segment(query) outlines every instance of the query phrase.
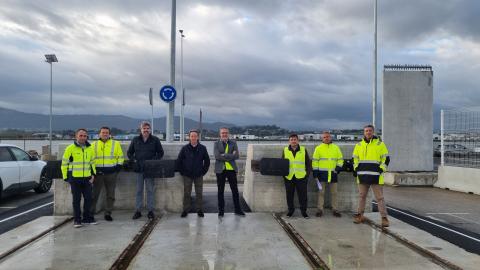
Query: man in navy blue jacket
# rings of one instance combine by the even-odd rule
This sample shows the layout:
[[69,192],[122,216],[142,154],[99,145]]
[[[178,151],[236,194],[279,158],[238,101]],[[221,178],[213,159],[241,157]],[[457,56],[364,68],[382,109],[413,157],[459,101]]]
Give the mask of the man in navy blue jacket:
[[137,219],[141,217],[141,211],[143,204],[144,185],[145,187],[146,185],[148,217],[150,219],[154,219],[154,191],[155,191],[153,178],[144,178],[144,164],[146,160],[158,160],[162,158],[164,154],[164,152],[159,138],[151,134],[151,126],[149,122],[145,121],[141,123],[140,127],[141,135],[134,137],[130,144],[127,154],[129,159],[135,161],[134,170],[137,174],[136,191],[136,210],[133,219]]
[[180,151],[176,162],[176,166],[178,170],[183,177],[184,181],[184,188],[183,211],[180,217],[186,217],[191,207],[191,198],[192,184],[195,183],[196,209],[199,217],[204,217],[202,203],[203,181],[203,177],[208,171],[210,164],[210,159],[206,147],[198,142],[199,132],[196,130],[190,130],[189,135],[190,143],[182,147],[181,151]]

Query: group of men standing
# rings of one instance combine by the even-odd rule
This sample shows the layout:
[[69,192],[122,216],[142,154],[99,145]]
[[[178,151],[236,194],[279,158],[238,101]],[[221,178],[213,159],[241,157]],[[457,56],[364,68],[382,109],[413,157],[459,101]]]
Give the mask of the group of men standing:
[[[105,220],[112,221],[112,212],[115,199],[115,188],[116,178],[124,163],[124,158],[120,143],[112,139],[109,127],[101,127],[99,135],[99,139],[92,144],[87,141],[88,136],[86,129],[78,129],[75,135],[76,141],[67,147],[62,158],[62,171],[63,179],[70,184],[73,199],[74,227],[80,227],[84,224],[97,224],[94,216],[100,192],[105,186],[106,193]],[[298,135],[292,133],[289,137],[289,145],[284,148],[282,158],[289,160],[289,174],[284,177],[288,210],[287,217],[292,217],[295,209],[293,199],[296,190],[303,218],[309,218],[307,211],[307,181],[311,170],[319,186],[317,217],[321,217],[324,213],[325,190],[329,187],[331,194],[332,214],[336,217],[341,217],[337,200],[337,190],[338,174],[343,170],[344,160],[340,148],[333,143],[330,132],[322,132],[322,143],[315,148],[311,161],[305,146],[299,145]],[[357,214],[353,217],[356,224],[365,222],[364,212],[368,190],[371,186],[382,218],[382,226],[389,226],[383,193],[383,174],[386,170],[389,162],[388,151],[384,143],[374,135],[374,127],[368,124],[364,129],[364,136],[361,142],[356,144],[352,155],[353,163],[353,173],[359,187],[359,202]],[[127,153],[128,158],[134,162],[133,170],[136,174],[136,197],[134,219],[139,219],[142,215],[144,189],[146,189],[148,219],[154,219],[154,179],[144,176],[145,160],[158,160],[163,157],[164,152],[159,138],[151,134],[151,126],[149,122],[142,122],[140,126],[140,135],[134,137],[129,146]],[[175,169],[183,176],[184,186],[183,211],[180,217],[186,217],[191,210],[191,194],[193,185],[195,185],[196,211],[199,217],[204,217],[203,204],[203,176],[207,173],[210,166],[210,158],[206,147],[199,142],[199,132],[192,129],[189,133],[189,143],[182,147],[176,160]],[[241,208],[237,182],[238,169],[236,161],[239,157],[239,150],[235,141],[229,139],[229,129],[221,128],[219,132],[220,139],[214,143],[215,169],[218,191],[218,216],[223,218],[225,209],[224,192],[226,181],[229,181],[236,215],[245,216]],[[80,205],[82,194],[84,198],[83,218],[82,219]]]
[[[74,216],[74,227],[78,228],[85,224],[97,224],[94,216],[101,191],[105,186],[106,194],[106,203],[104,217],[106,221],[113,221],[112,212],[115,199],[115,186],[117,175],[124,163],[124,156],[119,142],[112,140],[109,127],[101,127],[99,135],[99,139],[92,144],[87,141],[88,135],[86,129],[78,129],[75,134],[75,142],[67,147],[63,155],[61,168],[63,179],[70,184],[72,195],[72,201]],[[129,146],[127,153],[129,160],[133,161],[133,170],[136,174],[136,193],[135,212],[132,218],[136,219],[141,218],[144,198],[144,190],[146,190],[146,205],[148,219],[154,219],[155,189],[154,179],[146,176],[144,172],[146,160],[158,160],[163,157],[164,152],[159,138],[151,134],[151,124],[145,121],[140,124],[140,135],[134,137]],[[186,217],[191,209],[191,193],[193,185],[195,185],[196,200],[195,205],[199,217],[204,217],[202,196],[203,190],[203,177],[207,172],[210,166],[210,159],[206,147],[199,142],[199,132],[192,129],[189,133],[189,143],[183,146],[179,153],[176,161],[175,168],[182,175],[184,182],[184,196],[182,217]],[[245,216],[241,208],[240,203],[237,181],[238,168],[235,161],[239,158],[238,146],[235,141],[229,139],[229,132],[227,128],[220,128],[220,139],[214,144],[215,168],[218,190],[218,216],[223,218],[225,209],[224,192],[226,180],[230,185],[236,215]],[[80,207],[82,195],[84,200],[83,215]]]
[[[338,175],[343,169],[344,161],[342,153],[338,146],[332,142],[331,134],[327,131],[322,133],[322,143],[316,147],[311,162],[306,147],[298,145],[298,134],[291,134],[289,137],[289,145],[285,147],[281,158],[289,159],[289,174],[284,179],[288,209],[287,217],[292,217],[295,209],[293,200],[295,191],[297,191],[301,214],[305,218],[309,218],[307,211],[307,181],[311,170],[318,183],[319,190],[318,194],[317,217],[321,217],[324,213],[325,189],[329,187],[331,198],[332,214],[336,217],[341,217],[341,213],[338,209],[337,192]],[[367,194],[371,187],[378,206],[381,216],[381,224],[385,227],[389,226],[383,193],[383,173],[386,172],[389,161],[388,151],[386,145],[378,137],[374,135],[374,126],[368,125],[363,128],[364,135],[363,139],[356,144],[352,154],[353,166],[353,174],[357,182],[359,191],[359,199],[357,212],[354,216],[354,223],[358,224],[365,222],[364,213]]]

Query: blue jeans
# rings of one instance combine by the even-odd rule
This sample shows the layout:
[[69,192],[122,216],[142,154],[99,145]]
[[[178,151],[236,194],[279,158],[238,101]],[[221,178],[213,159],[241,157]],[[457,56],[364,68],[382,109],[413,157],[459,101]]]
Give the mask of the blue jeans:
[[147,210],[149,211],[153,211],[154,209],[154,197],[155,193],[154,184],[154,179],[152,178],[144,178],[144,177],[143,173],[137,173],[136,192],[136,211],[141,211],[143,206],[144,182],[146,184]]

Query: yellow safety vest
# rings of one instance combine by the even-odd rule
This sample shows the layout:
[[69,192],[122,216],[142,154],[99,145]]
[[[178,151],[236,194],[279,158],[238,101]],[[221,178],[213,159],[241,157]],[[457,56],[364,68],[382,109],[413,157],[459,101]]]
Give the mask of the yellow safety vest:
[[332,143],[328,144],[322,143],[315,148],[314,153],[312,159],[312,167],[313,171],[321,171],[328,172],[328,182],[332,182],[331,181],[332,170],[333,172],[337,166],[342,167],[344,162],[342,153],[340,149],[337,145]]
[[69,145],[65,150],[63,155],[61,167],[63,180],[67,180],[70,172],[74,178],[87,177],[92,177],[92,170],[95,175],[96,173],[96,169],[94,161],[94,153],[93,149],[88,142],[83,148],[76,143]]
[[96,168],[112,168],[118,165],[123,165],[124,159],[123,152],[120,143],[112,139],[110,139],[105,142],[99,140],[93,143],[93,145],[95,156],[95,162]]
[[[353,166],[357,173],[357,183],[364,183],[362,182],[371,183],[372,181],[376,184],[378,178],[378,184],[383,185],[384,181],[383,173],[387,171],[386,161],[388,154],[388,150],[386,146],[383,141],[376,137],[373,137],[368,144],[363,138],[361,142],[356,144],[352,155],[354,162]],[[380,168],[383,172],[380,172]]]
[[292,179],[294,175],[296,179],[301,179],[305,178],[307,174],[306,169],[305,162],[306,154],[304,146],[300,146],[300,150],[297,152],[295,156],[292,155],[294,154],[290,151],[288,146],[284,148],[284,158],[289,160],[289,175],[285,177],[288,180],[292,180]]
[[[234,169],[233,167],[230,163],[230,162],[225,161],[225,170],[229,170],[233,171]],[[229,148],[228,143],[227,141],[225,149],[225,153],[228,153]]]

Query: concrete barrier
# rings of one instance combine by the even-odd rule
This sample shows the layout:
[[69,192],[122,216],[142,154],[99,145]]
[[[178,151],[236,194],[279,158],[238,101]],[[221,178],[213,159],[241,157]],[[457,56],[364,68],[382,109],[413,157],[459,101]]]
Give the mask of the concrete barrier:
[[[263,144],[252,144],[248,146],[247,160],[238,162],[240,167],[239,179],[245,178],[243,195],[247,203],[253,211],[266,212],[278,212],[286,210],[285,188],[282,177],[265,176],[251,170],[251,160],[259,160],[263,157],[280,157],[284,144],[267,145]],[[183,179],[177,172],[174,178],[162,179],[156,179],[155,192],[156,196],[155,207],[157,211],[181,212],[183,200]],[[132,172],[120,172],[117,179],[115,210],[131,210],[135,208],[136,175]],[[358,199],[357,185],[351,173],[340,173],[338,188],[338,203],[340,211],[355,212],[357,207]],[[69,185],[59,178],[54,184],[54,215],[67,215],[72,214],[72,199]],[[315,181],[310,177],[308,187],[308,207],[316,207],[318,189]],[[182,145],[177,143],[163,145],[165,153],[164,159],[175,159]],[[350,158],[353,150],[353,145],[340,145],[345,158]],[[205,180],[207,182],[215,182],[214,165],[214,159]],[[310,156],[312,156],[315,145],[305,145]],[[102,209],[104,201],[101,197],[97,206],[98,211]],[[61,156],[67,145],[59,146]],[[121,145],[126,153],[128,143]],[[371,211],[371,205],[367,204],[366,212]],[[367,199],[371,201],[371,193]],[[294,202],[298,204],[297,197]]]
[[[278,176],[265,176],[251,170],[251,160],[259,160],[262,158],[277,158],[281,157],[283,149],[286,144],[249,144],[247,151],[247,158],[245,166],[245,176],[243,194],[244,199],[254,212],[278,212],[287,211],[287,207],[284,181],[282,177]],[[356,182],[351,173],[344,172],[339,175],[338,190],[338,210],[345,212],[356,212],[358,204],[358,191]],[[314,208],[317,206],[318,188],[315,180],[310,176],[308,183],[308,207]],[[343,154],[345,159],[350,159],[353,151],[354,143],[347,145],[340,145]],[[312,157],[315,145],[311,144],[305,145],[301,144],[307,148],[310,157]],[[366,212],[371,212],[371,204],[367,204]],[[371,201],[371,191],[369,193],[367,201]],[[295,196],[295,202],[298,208],[298,200]]]
[[385,185],[406,186],[433,186],[438,178],[438,174],[435,172],[386,172],[384,175],[384,181]]
[[448,189],[467,193],[471,193],[475,194],[480,195],[480,169],[476,168],[457,167],[449,166],[439,166],[438,171],[438,181],[433,185],[436,187]]
[[[175,173],[175,177],[164,179],[159,178],[155,179],[155,209],[159,211],[178,212],[182,212],[183,198],[183,178],[179,173]],[[135,209],[136,187],[136,174],[133,172],[127,172],[121,171],[117,177],[116,192],[115,210],[131,210]],[[54,187],[54,215],[68,215],[72,214],[72,198],[69,184],[60,179],[56,179]],[[162,143],[164,151],[164,159],[176,159],[181,148],[185,144],[175,143]],[[215,160],[211,155],[211,163],[210,168],[204,179],[204,183],[216,183],[216,177],[214,172]],[[239,183],[243,183],[244,176],[245,160],[240,160],[237,162],[239,169],[238,177]],[[97,208],[98,212],[104,208],[105,199],[104,201],[105,192],[103,192],[98,202]],[[60,156],[63,156],[64,149],[70,144],[63,144],[59,146]],[[129,143],[122,143],[122,149],[126,155]],[[146,203],[146,196],[144,196],[144,203]]]
[[[182,212],[183,196],[183,180],[180,174],[176,173],[175,177],[166,179],[158,178],[155,179],[155,209],[159,211]],[[115,210],[131,210],[135,209],[136,175],[134,172],[120,172],[117,178],[116,193]],[[72,214],[72,199],[69,184],[60,179],[57,179],[54,188],[54,215],[63,215]],[[180,144],[164,144],[163,147],[165,154],[163,159],[175,159],[182,145]],[[102,196],[99,200],[97,207],[98,210],[103,209],[104,200]],[[58,149],[62,156],[66,145],[61,145]],[[125,154],[129,144],[121,144]],[[146,196],[144,196],[144,205],[146,202]]]

